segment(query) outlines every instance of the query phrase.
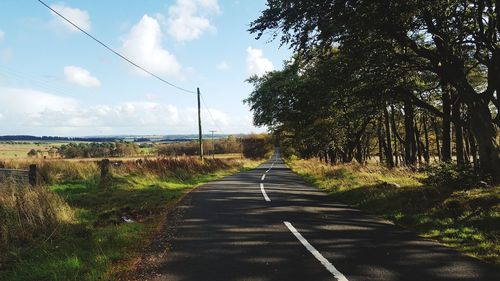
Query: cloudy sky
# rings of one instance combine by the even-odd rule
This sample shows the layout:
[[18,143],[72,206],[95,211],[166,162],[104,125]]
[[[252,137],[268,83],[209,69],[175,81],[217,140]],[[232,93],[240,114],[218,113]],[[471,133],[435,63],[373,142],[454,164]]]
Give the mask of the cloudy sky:
[[[37,1],[1,0],[0,5],[0,135],[19,134],[78,136],[124,134],[184,134],[197,132],[196,95],[186,93],[168,86],[136,69],[94,42],[70,25],[62,21]],[[251,111],[242,102],[253,90],[244,80],[253,74],[261,75],[268,71],[280,68],[291,53],[284,47],[280,49],[278,42],[269,43],[266,37],[258,42],[247,31],[250,22],[258,17],[261,10],[265,9],[265,0],[121,0],[91,1],[77,0],[61,2],[47,1],[50,6],[116,50],[152,72],[177,85],[195,91],[199,86],[211,113],[203,111],[204,131],[217,130],[227,134],[238,133],[260,132],[266,129],[253,127]]]

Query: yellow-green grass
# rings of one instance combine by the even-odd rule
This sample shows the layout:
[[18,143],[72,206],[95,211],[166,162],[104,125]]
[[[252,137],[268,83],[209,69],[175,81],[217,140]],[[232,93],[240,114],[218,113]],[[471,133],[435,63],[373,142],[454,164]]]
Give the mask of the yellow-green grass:
[[0,142],[0,159],[28,158],[28,152],[32,149],[39,150],[44,152],[46,156],[49,149],[54,146],[59,146],[64,143],[59,142],[49,143],[21,142]]
[[[97,164],[89,162],[63,162],[45,168],[53,170],[49,173],[62,175],[54,178],[49,186],[45,187],[53,194],[63,199],[74,215],[71,221],[61,223],[52,231],[26,242],[10,247],[9,251],[2,253],[4,261],[0,267],[0,280],[117,280],[130,269],[133,261],[155,233],[162,222],[168,207],[173,205],[187,192],[202,184],[239,171],[256,167],[260,162],[244,160],[218,160],[215,164],[208,160],[203,164],[196,160],[187,158],[183,160],[159,160],[158,164],[167,165],[170,169],[165,171],[155,165],[156,161],[140,165],[134,162],[112,168],[113,178],[107,182],[99,182]],[[123,216],[133,219],[134,223],[124,223]],[[174,164],[189,170],[179,168],[172,173]],[[63,171],[64,165],[68,165],[68,171]]]
[[[6,161],[19,159],[24,160],[31,160],[33,161],[37,159],[56,160],[56,161],[63,160],[59,157],[50,157],[48,152],[51,147],[58,147],[64,144],[68,144],[70,142],[59,142],[55,141],[53,142],[0,142],[0,160]],[[154,147],[147,147],[143,148],[140,148],[139,155],[134,157],[128,157],[112,158],[125,161],[128,160],[137,160],[145,157],[152,158],[157,158],[156,152]],[[229,153],[225,154],[215,154],[215,158],[225,159],[226,158],[241,158],[241,154],[237,153]],[[101,160],[103,158],[80,158],[76,159],[63,159],[67,161],[78,161],[82,160],[89,161]],[[43,152],[36,157],[29,157],[28,152],[32,149]],[[212,155],[204,155],[208,158],[212,158]],[[199,156],[190,156],[194,158]]]
[[338,165],[334,166],[324,164],[316,160],[294,160],[287,162],[293,170],[313,184],[327,191],[335,198],[346,203],[372,213],[379,215],[400,225],[413,230],[425,237],[437,240],[444,244],[455,248],[467,254],[500,266],[500,186],[463,189],[454,189],[445,186],[439,187],[426,186],[421,181],[427,176],[423,173],[402,169],[395,169],[391,170],[375,165],[362,166],[355,164]]

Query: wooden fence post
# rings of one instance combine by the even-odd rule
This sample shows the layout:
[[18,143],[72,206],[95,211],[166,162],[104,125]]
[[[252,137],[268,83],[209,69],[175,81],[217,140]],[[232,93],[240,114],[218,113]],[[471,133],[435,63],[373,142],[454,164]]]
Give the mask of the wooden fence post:
[[30,185],[32,186],[36,186],[37,182],[37,168],[36,164],[33,164],[29,166],[28,180]]
[[110,163],[109,159],[104,159],[100,162],[101,176],[101,183],[106,182],[111,178],[110,171]]

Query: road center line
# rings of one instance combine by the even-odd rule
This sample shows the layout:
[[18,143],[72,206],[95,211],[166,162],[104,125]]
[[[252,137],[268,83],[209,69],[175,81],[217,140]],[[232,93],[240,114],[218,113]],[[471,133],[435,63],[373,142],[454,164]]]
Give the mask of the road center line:
[[263,174],[261,178],[261,181],[265,181],[264,180],[266,176],[266,174]]
[[300,234],[290,222],[284,221],[284,223],[287,227],[294,235],[317,260],[331,273],[332,273],[335,278],[339,281],[348,281],[346,277],[340,272],[318,251]]
[[273,168],[276,161],[274,162],[273,162],[268,170],[267,169],[265,173],[267,173]]
[[270,202],[271,201],[266,192],[264,188],[264,184],[262,183],[260,183],[260,188],[265,200],[268,202]]

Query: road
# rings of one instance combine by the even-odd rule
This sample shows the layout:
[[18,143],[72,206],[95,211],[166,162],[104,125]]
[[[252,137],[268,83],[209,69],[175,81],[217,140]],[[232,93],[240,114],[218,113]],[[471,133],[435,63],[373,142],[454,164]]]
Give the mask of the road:
[[165,228],[143,260],[138,272],[140,280],[340,280],[358,281],[377,280],[391,281],[400,280],[500,280],[499,270],[431,241],[423,239],[390,223],[335,201],[325,193],[307,184],[284,165],[276,154],[270,161],[251,171],[240,173],[200,187],[184,198],[170,216]]

